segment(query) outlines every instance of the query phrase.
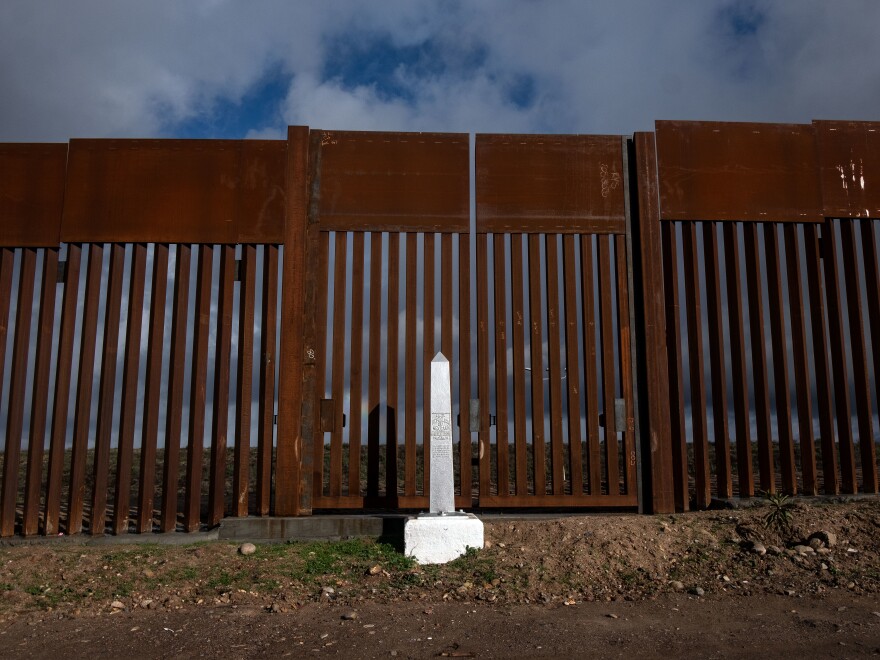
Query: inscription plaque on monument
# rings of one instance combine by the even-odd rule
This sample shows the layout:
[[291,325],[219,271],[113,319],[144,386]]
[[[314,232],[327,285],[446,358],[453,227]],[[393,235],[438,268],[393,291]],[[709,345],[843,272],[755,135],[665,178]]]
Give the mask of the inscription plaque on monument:
[[450,365],[443,353],[438,353],[431,362],[430,427],[430,512],[437,515],[455,512],[452,444],[452,418]]

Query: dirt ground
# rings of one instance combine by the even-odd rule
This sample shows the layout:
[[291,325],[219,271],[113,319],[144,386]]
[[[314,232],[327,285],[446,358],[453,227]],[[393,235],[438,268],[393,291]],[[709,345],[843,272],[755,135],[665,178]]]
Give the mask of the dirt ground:
[[[781,511],[769,505],[664,516],[598,515],[486,520],[487,547],[444,566],[417,567],[390,545],[363,540],[258,545],[253,555],[241,555],[238,545],[217,542],[188,545],[88,545],[46,542],[0,546],[0,647],[4,657],[91,656],[179,657],[336,655],[346,657],[574,657],[594,653],[616,656],[752,657],[759,652],[775,656],[852,657],[880,654],[880,498],[845,502],[799,501]],[[782,524],[766,526],[766,518],[775,511]]]

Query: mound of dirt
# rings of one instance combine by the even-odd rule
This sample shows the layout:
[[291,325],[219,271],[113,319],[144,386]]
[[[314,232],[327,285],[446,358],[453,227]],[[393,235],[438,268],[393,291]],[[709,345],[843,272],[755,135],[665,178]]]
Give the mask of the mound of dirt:
[[880,563],[876,536],[880,525],[880,499],[869,498],[850,502],[797,501],[769,528],[765,522],[774,509],[764,505],[745,509],[696,512],[668,516],[592,515],[545,517],[497,517],[486,520],[486,547],[443,566],[416,566],[390,546],[364,540],[321,543],[258,544],[252,554],[241,554],[237,545],[219,542],[190,545],[89,545],[41,543],[0,546],[0,622],[31,616],[88,616],[104,613],[144,610],[176,611],[204,607],[251,607],[274,613],[293,611],[313,602],[354,608],[367,603],[452,603],[571,605],[587,602],[642,601],[681,591],[696,597],[778,596],[823,598],[830,594],[872,595],[880,591]]

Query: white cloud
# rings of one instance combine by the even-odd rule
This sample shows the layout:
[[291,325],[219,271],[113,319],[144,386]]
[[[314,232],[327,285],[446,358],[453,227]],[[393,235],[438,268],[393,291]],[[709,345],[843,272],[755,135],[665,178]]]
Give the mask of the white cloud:
[[[537,2],[500,0],[466,3],[337,1],[307,3],[265,2],[257,4],[210,0],[193,3],[26,2],[11,0],[0,9],[0,76],[4,97],[0,109],[0,140],[56,140],[88,136],[143,136],[160,134],[167,123],[195,117],[219,97],[237,100],[274,64],[293,75],[282,118],[323,128],[476,131],[535,131],[619,133],[650,129],[655,118],[690,118],[804,122],[813,117],[876,119],[880,101],[880,43],[872,32],[880,22],[880,4],[866,0],[826,3],[818,0],[634,2]],[[347,85],[341,79],[322,79],[328,60],[342,43],[355,47],[363,39],[385,40],[392,49],[435,43],[440,64],[427,73],[400,66],[395,82],[409,93],[406,99],[390,96],[371,84]],[[755,34],[738,36],[724,26],[724,17],[759,17]],[[512,79],[530,80],[532,103],[518,108],[508,96]],[[283,127],[254,127],[253,135],[283,136]]]

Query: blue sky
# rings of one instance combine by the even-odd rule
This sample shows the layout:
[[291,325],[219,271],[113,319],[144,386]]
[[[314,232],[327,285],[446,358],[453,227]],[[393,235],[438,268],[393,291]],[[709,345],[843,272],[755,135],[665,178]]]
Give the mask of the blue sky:
[[319,128],[446,131],[628,133],[651,128],[655,119],[695,119],[804,122],[814,118],[878,119],[880,112],[880,42],[874,33],[880,22],[880,4],[872,0],[706,0],[586,2],[576,1],[492,0],[427,2],[416,0],[243,3],[226,0],[131,2],[6,0],[0,8],[0,76],[5,94],[0,109],[0,140],[63,140],[73,137],[281,137],[289,123]]

